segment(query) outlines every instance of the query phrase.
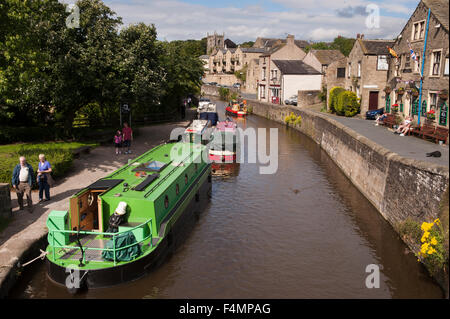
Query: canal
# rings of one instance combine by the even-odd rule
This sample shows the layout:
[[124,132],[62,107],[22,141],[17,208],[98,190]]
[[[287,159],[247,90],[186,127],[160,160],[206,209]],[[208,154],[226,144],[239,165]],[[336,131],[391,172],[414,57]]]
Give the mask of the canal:
[[[442,291],[430,278],[426,272],[392,228],[343,174],[323,150],[309,138],[294,130],[257,116],[250,116],[246,119],[236,119],[241,128],[278,128],[279,150],[278,171],[273,175],[260,175],[258,164],[242,163],[233,176],[213,177],[213,189],[211,202],[183,244],[156,269],[140,280],[115,288],[92,290],[74,297],[47,279],[44,262],[35,263],[24,274],[12,292],[11,298],[443,298]],[[370,264],[380,265],[380,287],[371,289],[366,288],[366,267]],[[220,117],[224,119],[224,103],[217,102]]]

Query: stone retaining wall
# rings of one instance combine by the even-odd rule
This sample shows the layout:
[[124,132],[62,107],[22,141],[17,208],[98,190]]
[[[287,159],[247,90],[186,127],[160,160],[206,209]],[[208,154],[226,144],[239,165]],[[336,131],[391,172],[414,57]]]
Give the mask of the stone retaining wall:
[[10,188],[9,184],[4,183],[0,183],[0,217],[5,218],[10,218],[12,214],[11,198],[10,193]]

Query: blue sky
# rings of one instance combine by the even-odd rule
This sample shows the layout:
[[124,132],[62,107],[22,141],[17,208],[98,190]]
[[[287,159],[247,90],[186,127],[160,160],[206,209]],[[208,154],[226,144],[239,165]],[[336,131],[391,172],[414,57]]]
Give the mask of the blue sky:
[[[382,38],[389,39],[397,36],[418,4],[420,0],[380,0],[376,1],[358,0],[251,0],[225,0],[221,1],[209,0],[104,0],[117,14],[122,17],[125,25],[132,23],[142,22],[155,24],[158,32],[158,38],[163,40],[190,39],[199,39],[205,36],[207,32],[224,32],[226,37],[237,43],[250,40],[255,40],[257,36],[268,37],[285,37],[287,33],[294,34],[296,38],[315,41],[329,41],[338,35],[354,37],[358,33],[363,33],[368,38]],[[379,13],[379,26],[368,21],[368,12],[374,12],[374,7]]]

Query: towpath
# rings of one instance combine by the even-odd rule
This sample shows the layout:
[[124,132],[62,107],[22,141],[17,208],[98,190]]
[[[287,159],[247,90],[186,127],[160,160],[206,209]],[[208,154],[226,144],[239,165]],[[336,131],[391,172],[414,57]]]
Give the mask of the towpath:
[[37,256],[40,252],[35,246],[47,233],[46,222],[48,214],[53,210],[69,210],[69,198],[83,187],[88,185],[105,176],[126,164],[128,160],[136,157],[168,139],[171,131],[177,127],[184,127],[188,125],[189,121],[180,122],[143,127],[139,129],[140,133],[134,140],[132,144],[132,154],[126,155],[116,155],[114,146],[101,146],[94,149],[87,155],[81,155],[79,159],[75,159],[70,173],[64,178],[57,181],[56,185],[51,190],[51,201],[38,203],[38,194],[33,192],[34,209],[32,214],[25,210],[19,212],[16,193],[11,193],[13,216],[7,227],[0,234],[0,298],[5,297],[15,281],[18,261],[24,262]]

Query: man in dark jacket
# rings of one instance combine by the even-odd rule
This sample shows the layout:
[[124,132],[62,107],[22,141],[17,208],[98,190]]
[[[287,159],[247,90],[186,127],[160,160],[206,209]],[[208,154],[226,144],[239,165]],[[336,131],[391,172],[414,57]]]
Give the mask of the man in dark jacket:
[[33,207],[31,192],[32,187],[34,179],[34,173],[33,169],[31,165],[27,163],[25,157],[21,156],[20,159],[20,163],[16,165],[13,171],[12,180],[12,184],[17,194],[20,210],[24,210],[23,197],[25,193],[27,200],[27,207],[29,212],[32,213]]

